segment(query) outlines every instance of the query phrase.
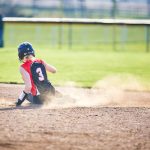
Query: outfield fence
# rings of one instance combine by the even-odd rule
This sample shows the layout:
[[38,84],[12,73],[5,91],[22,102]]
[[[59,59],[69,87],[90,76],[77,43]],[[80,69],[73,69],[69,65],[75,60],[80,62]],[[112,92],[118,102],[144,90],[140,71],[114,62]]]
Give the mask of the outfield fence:
[[110,49],[116,51],[128,51],[132,50],[137,51],[144,51],[149,52],[150,48],[150,20],[141,20],[119,19],[82,19],[78,18],[74,19],[68,18],[25,18],[7,17],[3,17],[4,27],[4,40],[5,46],[14,46],[18,45],[21,41],[28,41],[34,44],[42,46],[47,46],[49,47],[62,49],[65,48],[71,49],[75,49],[79,48],[88,50],[89,49],[109,50]]

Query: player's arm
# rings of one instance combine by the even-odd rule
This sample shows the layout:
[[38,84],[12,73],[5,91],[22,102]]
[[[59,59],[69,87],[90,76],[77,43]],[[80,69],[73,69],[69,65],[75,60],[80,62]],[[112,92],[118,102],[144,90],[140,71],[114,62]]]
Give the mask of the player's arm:
[[57,70],[56,69],[54,66],[50,65],[43,61],[44,67],[45,65],[46,70],[52,73],[56,73]]
[[16,103],[16,106],[20,106],[24,101],[27,97],[28,96],[28,92],[29,94],[31,90],[31,83],[30,76],[26,70],[24,68],[20,67],[20,72],[22,76],[23,82],[24,80],[25,85],[24,89],[20,95]]

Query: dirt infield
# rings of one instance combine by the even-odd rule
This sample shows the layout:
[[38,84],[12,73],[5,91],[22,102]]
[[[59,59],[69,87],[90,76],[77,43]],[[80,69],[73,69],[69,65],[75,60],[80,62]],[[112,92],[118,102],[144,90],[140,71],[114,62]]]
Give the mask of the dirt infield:
[[[58,90],[65,94],[64,98],[50,103],[41,107],[34,105],[30,105],[26,103],[21,107],[15,108],[13,104],[24,87],[19,85],[0,84],[0,150],[12,149],[23,150],[33,150],[37,149],[42,150],[58,149],[63,150],[70,150],[74,149],[85,150],[101,149],[108,150],[120,150],[124,149],[135,150],[150,150],[150,92],[122,91],[111,89],[111,91],[98,90],[94,89],[86,89],[67,87],[57,87]],[[69,96],[66,94],[69,93]]]

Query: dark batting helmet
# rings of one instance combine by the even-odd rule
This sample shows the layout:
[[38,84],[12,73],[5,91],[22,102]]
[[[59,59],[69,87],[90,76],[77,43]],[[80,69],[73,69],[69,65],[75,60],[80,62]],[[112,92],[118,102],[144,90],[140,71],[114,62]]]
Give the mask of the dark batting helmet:
[[35,55],[35,54],[34,50],[32,46],[29,42],[24,42],[20,44],[18,48],[18,56],[21,61],[25,56],[30,55],[36,56]]

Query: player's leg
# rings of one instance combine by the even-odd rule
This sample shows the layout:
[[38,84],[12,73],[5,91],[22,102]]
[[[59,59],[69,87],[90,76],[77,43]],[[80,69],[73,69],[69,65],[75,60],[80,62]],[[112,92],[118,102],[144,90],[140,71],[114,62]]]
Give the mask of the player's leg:
[[50,85],[49,90],[50,88],[49,92],[51,92],[49,94],[53,96],[55,96],[56,92],[55,87],[54,89],[53,85]]
[[31,93],[29,93],[26,99],[31,103],[33,103],[33,97]]
[[41,96],[39,95],[35,96],[33,96],[33,104],[43,104],[43,100]]

